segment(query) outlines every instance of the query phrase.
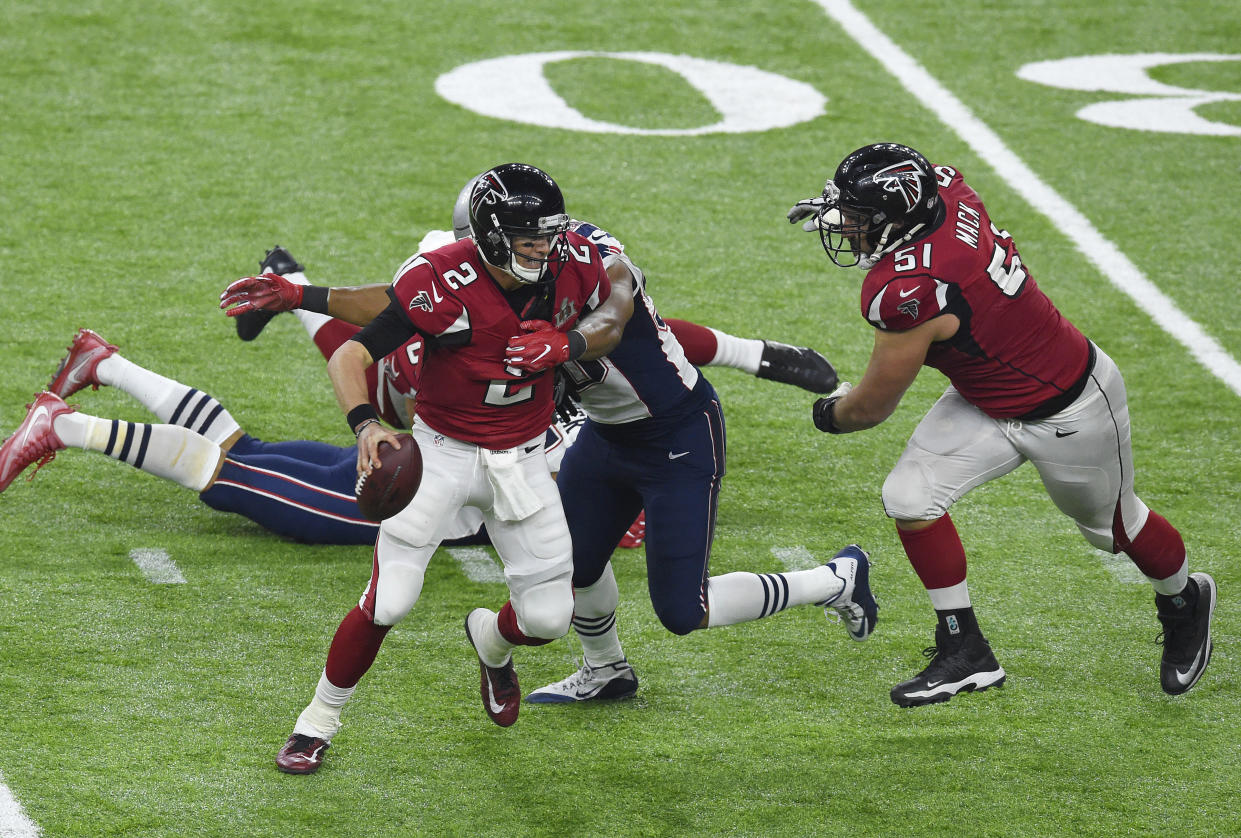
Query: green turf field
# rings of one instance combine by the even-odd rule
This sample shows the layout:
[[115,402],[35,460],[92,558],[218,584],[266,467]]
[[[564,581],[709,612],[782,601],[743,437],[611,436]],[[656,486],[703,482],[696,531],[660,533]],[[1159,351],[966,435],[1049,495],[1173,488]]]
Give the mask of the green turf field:
[[[293,317],[278,317],[254,344],[242,344],[215,304],[221,290],[280,242],[324,284],[387,281],[427,228],[442,227],[465,178],[509,159],[541,165],[562,184],[571,213],[609,228],[646,271],[661,312],[747,335],[815,346],[856,382],[870,352],[871,330],[857,314],[860,274],[832,267],[815,239],[784,221],[789,205],[818,191],[841,157],[869,141],[899,140],[965,172],[1058,306],[1119,363],[1128,382],[1139,495],[1183,532],[1194,566],[1220,583],[1213,663],[1194,691],[1175,700],[1160,692],[1153,593],[1125,561],[1097,553],[1053,507],[1030,468],[974,492],[952,510],[971,559],[970,587],[981,622],[1010,678],[1005,688],[911,711],[894,707],[887,690],[922,667],[934,616],[878,500],[883,478],[945,381],[926,370],[889,422],[863,434],[830,438],[812,429],[808,394],[726,370],[711,371],[732,431],[712,570],[781,570],[856,541],[872,551],[881,622],[870,641],[856,645],[812,607],[748,625],[676,638],[661,628],[648,605],[641,552],[617,555],[622,639],[643,684],[636,700],[609,706],[526,707],[514,728],[494,727],[479,708],[477,664],[460,625],[469,608],[503,603],[503,584],[472,582],[447,550],[431,564],[421,603],[391,634],[348,708],[322,771],[307,778],[278,774],[272,759],[311,694],[337,621],[353,606],[370,572],[370,549],[298,546],[202,505],[194,494],[101,456],[72,451],[0,496],[0,836],[434,836],[1241,835],[1238,632],[1241,382],[1229,376],[1241,357],[1241,276],[1233,252],[1241,211],[1241,9],[1228,2],[790,2],[565,3],[170,0],[145,4],[9,0],[0,9],[0,312],[7,323],[0,356],[0,437],[12,431],[79,326],[95,328],[136,362],[215,395],[259,437],[350,442],[319,355]],[[436,80],[472,62],[539,53],[572,54],[535,70],[579,123],[536,124],[547,94],[505,92],[519,65],[474,88],[533,120],[479,114],[436,93]],[[1166,54],[1139,88],[1111,88],[1078,71],[1059,87],[1018,76],[1022,66],[1085,56]],[[705,77],[727,87],[734,66],[761,69],[773,91],[735,103],[744,132],[697,131],[728,116],[670,55],[718,63]],[[1198,105],[1143,129],[1079,119],[1084,107],[1146,98]],[[852,16],[861,15],[953,99],[925,100],[876,54]],[[575,669],[575,641],[518,652],[527,691]],[[137,403],[107,388],[71,399],[96,416],[149,421]],[[1075,246],[1081,225],[1040,212],[1032,183],[1027,171],[1113,249]],[[1108,279],[1118,254],[1163,295],[1145,308]],[[152,583],[136,565],[137,550],[166,553],[185,582]],[[940,116],[955,100],[975,122],[957,131]],[[818,115],[779,123],[801,104]]]

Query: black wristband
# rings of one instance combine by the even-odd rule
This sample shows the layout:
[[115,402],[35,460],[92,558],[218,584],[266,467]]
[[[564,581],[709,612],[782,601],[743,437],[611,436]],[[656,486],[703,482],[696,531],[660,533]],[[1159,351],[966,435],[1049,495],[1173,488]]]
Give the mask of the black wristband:
[[323,314],[328,314],[328,298],[330,289],[326,287],[310,285],[304,287],[301,309],[305,311]]
[[581,357],[585,352],[587,348],[587,342],[585,338],[579,330],[574,329],[567,332],[568,348],[568,360],[573,361]]
[[353,433],[357,434],[362,423],[369,421],[379,422],[378,412],[368,403],[356,406],[347,413],[346,421]]
[[840,396],[822,398],[816,401],[813,408],[813,420],[817,429],[826,433],[837,434],[846,433],[836,423],[834,416],[834,407]]

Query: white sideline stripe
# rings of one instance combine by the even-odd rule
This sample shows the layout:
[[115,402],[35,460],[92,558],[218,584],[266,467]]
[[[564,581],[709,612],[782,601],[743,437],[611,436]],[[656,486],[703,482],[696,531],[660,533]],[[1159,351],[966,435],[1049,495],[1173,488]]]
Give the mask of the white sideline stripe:
[[853,39],[899,80],[901,84],[957,134],[1017,192],[1070,238],[1079,251],[1117,288],[1131,298],[1160,327],[1189,350],[1193,356],[1235,393],[1241,397],[1241,365],[1195,322],[1187,316],[1134,265],[1115,245],[1103,236],[1086,217],[1039,178],[1001,139],[954,95],[874,25],[847,0],[815,0],[829,16],[836,20]]
[[38,838],[41,834],[40,828],[25,814],[20,805],[0,776],[0,838]]
[[481,547],[460,547],[447,549],[447,553],[461,566],[463,573],[472,581],[482,583],[505,582],[502,568],[498,566],[486,549]]
[[784,564],[785,568],[790,571],[795,571],[811,569],[817,567],[821,564],[804,546],[795,546],[793,547],[771,547],[771,553]]
[[162,549],[138,549],[131,550],[130,557],[150,582],[158,584],[185,584],[186,580],[166,551]]
[[1129,584],[1141,584],[1149,582],[1147,578],[1125,554],[1112,554],[1105,551],[1096,549],[1094,552],[1104,566],[1118,582]]

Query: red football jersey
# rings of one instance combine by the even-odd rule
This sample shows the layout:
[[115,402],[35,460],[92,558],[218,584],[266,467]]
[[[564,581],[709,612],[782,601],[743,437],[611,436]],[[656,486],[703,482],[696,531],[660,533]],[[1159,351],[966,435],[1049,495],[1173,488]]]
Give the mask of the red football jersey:
[[952,339],[931,344],[925,363],[943,372],[964,398],[994,418],[1020,417],[1070,390],[1084,374],[1090,353],[1087,338],[1055,308],[1027,271],[1009,234],[994,227],[979,197],[953,168],[936,166],[940,196],[947,212],[944,222],[928,236],[884,255],[868,272],[862,285],[861,314],[877,329],[904,331],[949,312],[960,318],[961,327]]
[[[521,333],[520,321],[532,318],[528,310],[515,311],[510,300],[523,294],[519,291],[506,293],[487,273],[472,239],[464,239],[439,249],[415,255],[399,269],[393,281],[393,292],[415,327],[426,338],[423,358],[407,359],[411,367],[421,366],[417,384],[417,414],[435,431],[494,450],[507,449],[542,435],[551,424],[553,411],[553,375],[551,369],[530,375],[503,363],[509,337]],[[567,260],[554,286],[550,307],[542,313],[564,332],[572,328],[582,314],[598,306],[611,291],[598,251],[583,237],[568,232]]]

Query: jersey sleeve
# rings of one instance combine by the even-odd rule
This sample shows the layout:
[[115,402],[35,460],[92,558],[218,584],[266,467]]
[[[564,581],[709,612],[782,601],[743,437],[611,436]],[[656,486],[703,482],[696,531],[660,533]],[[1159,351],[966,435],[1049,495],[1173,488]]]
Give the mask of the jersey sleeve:
[[425,335],[445,342],[468,341],[470,330],[469,313],[458,298],[451,292],[434,266],[424,255],[417,254],[398,269],[389,292],[390,297],[400,306],[417,331]]
[[862,315],[872,326],[887,331],[907,331],[950,310],[952,286],[926,273],[914,275],[890,276],[873,281],[869,275],[863,287],[862,304]]

